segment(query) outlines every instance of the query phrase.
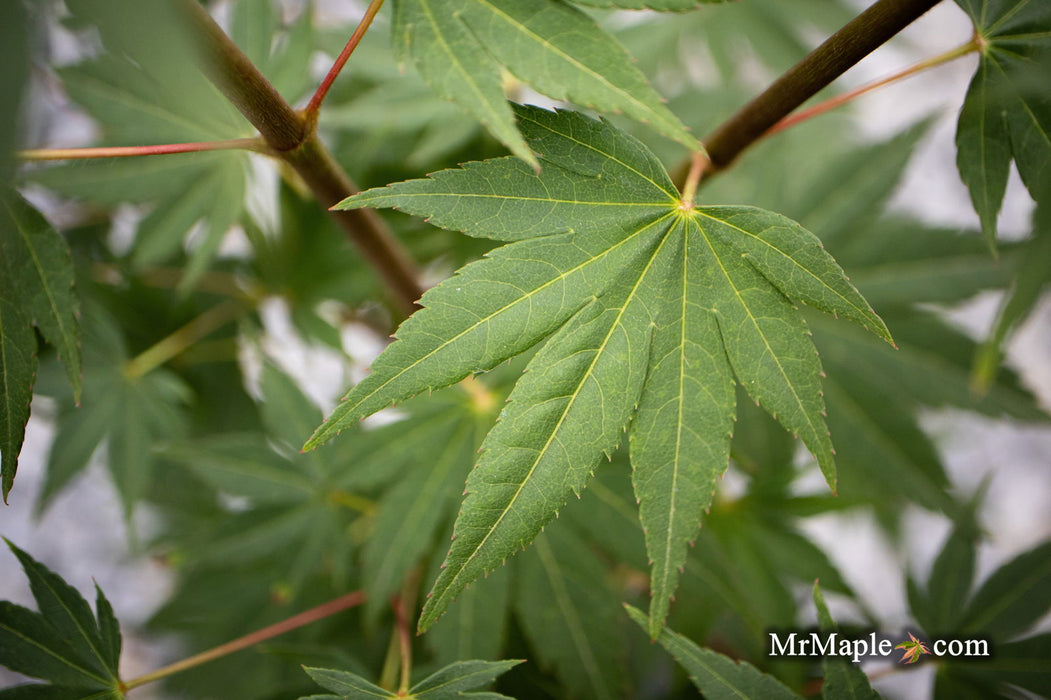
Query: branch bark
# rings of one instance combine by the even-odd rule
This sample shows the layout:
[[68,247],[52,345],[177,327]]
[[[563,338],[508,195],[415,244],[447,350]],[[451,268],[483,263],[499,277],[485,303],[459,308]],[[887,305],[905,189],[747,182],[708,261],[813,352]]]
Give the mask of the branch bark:
[[[209,78],[253,125],[270,147],[298,173],[311,189],[321,205],[328,208],[360,190],[337,163],[318,137],[315,126],[292,108],[251,61],[222,30],[197,0],[182,0],[181,4],[194,27],[203,53],[203,70]],[[329,211],[332,217],[393,292],[403,310],[411,314],[423,292],[416,267],[406,252],[372,209],[345,211]]]
[[832,36],[769,86],[766,90],[742,108],[704,140],[711,166],[704,173],[704,179],[732,164],[737,157],[779,121],[930,9],[941,0],[879,0]]

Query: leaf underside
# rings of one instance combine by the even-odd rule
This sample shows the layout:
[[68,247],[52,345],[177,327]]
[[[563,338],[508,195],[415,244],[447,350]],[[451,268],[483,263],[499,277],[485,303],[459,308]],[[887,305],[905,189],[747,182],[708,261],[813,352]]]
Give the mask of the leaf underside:
[[813,235],[783,216],[751,207],[717,206],[680,210],[675,189],[660,163],[640,142],[608,125],[574,113],[517,107],[519,125],[544,164],[540,175],[516,158],[496,159],[363,193],[341,203],[341,207],[393,207],[428,217],[432,224],[510,242],[426,293],[420,303],[424,307],[399,329],[396,342],[375,361],[372,374],[353,389],[307,445],[314,447],[367,415],[424,390],[444,386],[493,366],[546,340],[515,387],[497,423],[483,443],[477,468],[470,473],[453,543],[419,624],[426,630],[463,588],[530,542],[573,494],[580,494],[603,454],[612,454],[629,424],[635,487],[653,569],[652,635],[658,634],[691,542],[728,460],[736,382],[806,444],[834,489],[833,448],[824,422],[818,357],[794,303],[803,303],[851,319],[889,340],[886,328]]

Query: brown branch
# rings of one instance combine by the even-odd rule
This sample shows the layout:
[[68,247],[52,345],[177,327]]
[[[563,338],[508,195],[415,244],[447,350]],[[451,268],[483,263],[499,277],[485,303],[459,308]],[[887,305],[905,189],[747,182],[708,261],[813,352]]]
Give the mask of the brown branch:
[[944,53],[922,61],[888,76],[868,83],[818,103],[806,109],[797,111],[782,119],[764,133],[764,137],[774,134],[849,103],[870,92],[913,76],[925,71],[979,50],[977,37],[963,45]]
[[[289,105],[250,60],[222,30],[197,0],[182,0],[181,4],[195,28],[204,57],[203,69],[208,77],[258,130],[269,146],[302,177],[322,205],[327,208],[360,191],[335,161],[330,152],[320,143],[315,127]],[[370,210],[330,212],[336,222],[395,294],[397,300],[406,313],[411,313],[423,291],[415,265],[406,252],[376,214]]]
[[869,54],[937,4],[940,0],[879,0],[834,34],[703,140],[710,158],[710,166],[704,173],[705,178],[729,166],[746,149],[778,122]]

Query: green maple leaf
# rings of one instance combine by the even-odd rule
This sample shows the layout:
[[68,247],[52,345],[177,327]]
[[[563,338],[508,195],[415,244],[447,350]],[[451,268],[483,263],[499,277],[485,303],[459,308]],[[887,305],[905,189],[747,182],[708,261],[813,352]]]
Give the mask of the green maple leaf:
[[624,638],[617,612],[618,596],[607,582],[606,570],[600,558],[567,524],[559,521],[537,537],[532,547],[516,560],[513,575],[515,585],[514,604],[519,624],[531,643],[541,668],[552,668],[572,696],[600,699],[622,697],[625,682],[623,670],[619,663],[625,652]]
[[1034,212],[1032,237],[1024,243],[1016,273],[1010,289],[1002,302],[996,319],[988,337],[977,352],[972,373],[972,384],[981,394],[988,393],[1001,363],[1004,344],[1012,331],[1031,313],[1046,288],[1051,282],[1051,266],[1047,266],[1047,260],[1051,259],[1051,197],[1038,204]]
[[[978,641],[987,645],[979,663],[973,658],[945,659],[935,679],[935,693],[939,698],[960,695],[961,687],[974,696],[990,697],[1005,694],[1008,685],[1021,687],[1037,695],[1047,695],[1051,682],[1046,662],[1051,645],[1051,635],[1033,633],[1051,608],[1051,542],[1044,541],[1014,557],[990,575],[973,591],[976,537],[973,513],[960,520],[946,541],[934,564],[925,590],[910,576],[906,580],[911,613],[929,635]],[[907,652],[915,648],[913,642],[905,642]],[[971,507],[980,502],[977,497]]]
[[606,111],[621,112],[652,127],[694,150],[700,146],[664,104],[629,58],[628,54],[586,14],[559,0],[396,0],[392,28],[393,43],[400,62],[414,62],[423,77],[439,95],[455,101],[482,122],[517,155],[534,166],[538,163],[516,126],[501,83],[500,65],[544,94]]
[[[747,662],[735,660],[711,650],[702,648],[689,639],[667,628],[661,627],[657,640],[689,674],[690,679],[706,698],[717,700],[731,700],[737,698],[768,698],[772,700],[799,700],[800,696],[775,678],[760,671]],[[626,604],[628,615],[645,631],[650,627],[646,614]]]
[[141,377],[132,377],[125,371],[129,358],[125,339],[115,320],[100,305],[86,302],[83,316],[84,368],[84,399],[82,407],[74,407],[70,401],[62,406],[56,425],[58,438],[51,444],[46,480],[36,509],[41,513],[75,475],[85,469],[98,446],[105,440],[107,446],[108,466],[122,503],[125,517],[130,518],[136,501],[142,496],[151,479],[155,462],[152,447],[159,439],[181,435],[186,429],[185,405],[189,398],[189,389],[179,378],[164,368],[158,368]]
[[[854,700],[879,700],[880,696],[873,690],[865,673],[859,666],[842,657],[826,656],[822,659],[822,667],[824,674],[824,682],[822,686],[822,697],[831,700],[842,698],[850,698]],[[812,595],[817,611],[819,625],[822,632],[835,632],[837,627],[829,611],[818,583],[815,581],[812,591]]]
[[[880,216],[885,204],[898,185],[925,125],[921,123],[894,137],[829,156],[823,164],[800,175],[791,165],[817,147],[809,137],[798,143],[773,141],[759,147],[756,158],[710,182],[709,197],[747,196],[758,205],[785,212],[818,235],[850,275],[851,281],[894,330],[898,350],[849,324],[840,324],[819,313],[806,314],[828,378],[823,383],[832,435],[851,435],[853,439],[837,443],[840,495],[850,500],[864,499],[888,516],[909,500],[950,513],[959,506],[945,488],[948,481],[937,450],[916,419],[921,406],[956,406],[996,416],[1006,414],[1024,420],[1046,420],[1009,370],[1000,369],[984,398],[974,395],[970,374],[975,342],[934,313],[917,305],[962,303],[983,290],[1007,286],[1015,261],[1021,259],[1031,272],[1044,275],[1047,268],[1034,237],[1028,256],[1012,245],[1001,247],[1001,260],[993,260],[979,232],[940,229],[896,215]],[[1018,280],[1018,293],[1033,289]]]
[[97,589],[96,611],[94,615],[85,599],[69,584],[11,543],[6,542],[26,573],[39,613],[5,601],[0,601],[0,663],[13,671],[50,682],[45,684],[20,685],[0,692],[0,697],[38,698],[60,698],[64,700],[119,700],[124,697],[117,669],[122,643],[119,626],[112,609],[101,589]]
[[482,434],[482,415],[473,410],[466,394],[421,398],[402,421],[359,433],[331,452],[299,454],[295,449],[321,418],[320,412],[287,376],[269,364],[264,367],[260,383],[264,400],[259,405],[266,433],[223,433],[191,441],[170,443],[161,447],[158,455],[184,466],[221,492],[245,500],[245,505],[224,517],[219,524],[179,544],[190,562],[207,567],[280,558],[288,576],[281,585],[297,595],[313,573],[330,569],[337,585],[345,584],[354,546],[347,530],[367,522],[371,533],[363,548],[363,587],[367,595],[366,617],[374,621],[412,567],[425,557],[437,535],[452,523],[456,502]]
[[[662,17],[618,27],[616,35],[625,45],[647,75],[656,75],[664,71],[681,71],[690,53],[689,46],[704,46],[719,74],[734,96],[722,109],[731,110],[751,96],[739,93],[738,79],[743,55],[757,61],[776,74],[785,71],[813,48],[807,32],[815,30],[830,34],[854,17],[855,11],[842,0],[797,0],[789,4],[779,0],[750,0],[746,2],[728,2],[697,9],[668,20]],[[710,110],[714,95],[710,92],[687,91],[672,99],[690,100],[691,110],[675,110],[681,114],[697,114]],[[662,4],[672,7],[687,5],[684,0],[578,0],[578,4],[611,7],[611,3],[654,6]]]
[[0,192],[0,338],[0,472],[2,476],[2,496],[5,502],[12,486],[28,419],[37,366],[37,342],[33,327],[57,350],[73,388],[74,399],[79,403],[81,392],[81,364],[79,314],[79,302],[72,289],[74,278],[69,248],[65,241],[32,206],[15,193]]
[[423,629],[432,624],[460,590],[532,540],[573,493],[581,493],[601,455],[612,453],[629,422],[636,494],[653,568],[652,634],[659,632],[687,552],[727,463],[735,406],[734,377],[813,452],[830,486],[836,485],[833,449],[824,421],[818,357],[792,301],[844,316],[890,340],[884,325],[812,234],[780,215],[750,207],[683,207],[665,169],[640,142],[607,124],[577,114],[519,107],[519,124],[545,166],[540,175],[518,158],[496,159],[363,193],[341,203],[342,207],[387,206],[429,216],[435,225],[511,242],[428,292],[421,301],[424,308],[398,329],[397,341],[374,362],[373,373],[353,389],[306,445],[313,448],[361,418],[409,396],[485,370],[547,339],[514,389],[498,423],[485,439],[479,464],[470,476],[452,547],[420,622]]
[[1051,64],[1051,4],[1034,0],[956,0],[973,20],[981,49],[980,63],[968,90],[960,115],[956,139],[958,150],[957,165],[962,178],[967,185],[989,244],[995,245],[996,220],[1006,188],[1010,162],[1014,160],[1022,180],[1035,200],[1040,201],[1051,196],[1051,104],[1046,88],[1046,80]]
[[356,674],[338,670],[317,668],[304,668],[313,680],[328,690],[333,691],[334,695],[311,696],[301,700],[366,700],[372,698],[404,698],[420,700],[456,700],[460,698],[494,700],[507,697],[493,692],[470,692],[489,683],[523,661],[517,660],[489,661],[470,660],[455,662],[436,671],[409,689],[407,693],[395,693],[380,687]]

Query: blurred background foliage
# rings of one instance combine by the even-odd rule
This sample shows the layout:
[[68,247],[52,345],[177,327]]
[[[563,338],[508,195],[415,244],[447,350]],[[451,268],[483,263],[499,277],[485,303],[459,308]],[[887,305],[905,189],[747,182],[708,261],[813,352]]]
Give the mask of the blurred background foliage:
[[[352,590],[365,589],[370,604],[170,679],[157,697],[276,699],[317,691],[299,665],[331,666],[379,678],[393,631],[390,595],[425,590],[436,574],[477,448],[523,364],[520,359],[483,377],[489,406],[455,387],[417,400],[313,453],[298,451],[342,387],[361,373],[400,317],[385,290],[292,173],[257,154],[223,152],[24,166],[14,183],[56,223],[70,246],[81,307],[83,388],[78,408],[53,351],[42,346],[34,415],[54,425],[45,468],[24,457],[22,470],[47,469],[38,494],[13,489],[11,500],[31,499],[36,516],[46,513],[94,460],[106,464],[126,525],[127,555],[161,563],[172,589],[146,623],[146,633],[175,640],[169,656],[206,649]],[[807,315],[826,373],[824,391],[841,474],[838,498],[815,486],[816,467],[792,436],[742,396],[729,476],[691,553],[669,626],[706,647],[753,663],[798,691],[813,692],[818,665],[768,659],[766,632],[814,622],[809,586],[818,578],[842,621],[865,629],[992,633],[1006,643],[1023,636],[1048,612],[1046,546],[1033,558],[1037,579],[1014,599],[1021,622],[991,631],[930,613],[947,580],[973,579],[974,553],[990,534],[982,525],[982,509],[945,466],[944,447],[922,418],[929,409],[953,408],[1017,424],[1046,426],[1048,415],[1016,372],[1001,365],[978,393],[971,370],[981,343],[943,313],[990,290],[1043,285],[1048,273],[1018,273],[1050,230],[1045,204],[1034,215],[1034,235],[1003,244],[995,259],[976,226],[940,225],[889,205],[933,121],[923,120],[891,136],[865,142],[849,116],[834,113],[768,139],[702,190],[703,201],[753,204],[789,215],[818,235],[891,328],[897,351],[854,328]],[[528,658],[498,681],[499,691],[515,697],[692,697],[684,672],[627,619],[620,603],[647,606],[647,560],[625,457],[618,452],[587,491],[526,551],[465,593],[432,632],[413,641],[419,676],[458,659]],[[68,0],[3,6],[0,153],[11,151],[14,98],[26,76],[17,61],[33,48],[21,144],[40,148],[70,137],[111,146],[250,137],[252,129],[193,66],[192,46],[175,21],[159,21],[156,3]],[[747,0],[681,14],[594,12],[697,135],[706,133],[857,11],[840,0]],[[489,133],[395,59],[383,14],[354,55],[321,114],[320,129],[339,161],[362,187],[381,185],[506,152]],[[226,29],[290,102],[301,105],[350,32],[356,12],[308,2],[238,0],[215,4]],[[917,510],[955,532],[929,575],[940,538],[909,577],[909,618],[873,608],[852,584],[866,576],[864,560],[849,572],[827,550],[829,516],[858,517],[878,525],[874,535],[902,553],[928,533],[913,530]],[[434,282],[487,251],[488,243],[385,211],[386,221]],[[935,696],[949,697],[969,684],[991,693],[1003,679],[1046,694],[1048,676],[1010,677],[960,663],[940,667]],[[676,168],[684,148],[624,119],[614,118]],[[316,367],[290,364],[287,347],[314,348]],[[510,77],[505,85],[514,99],[534,102],[539,96]],[[1045,541],[1051,526],[1045,513],[1033,513],[1034,542]],[[1033,291],[1013,317],[1021,321],[1040,298]],[[921,697],[887,686],[888,697]],[[998,464],[981,464],[980,472],[994,478]]]

